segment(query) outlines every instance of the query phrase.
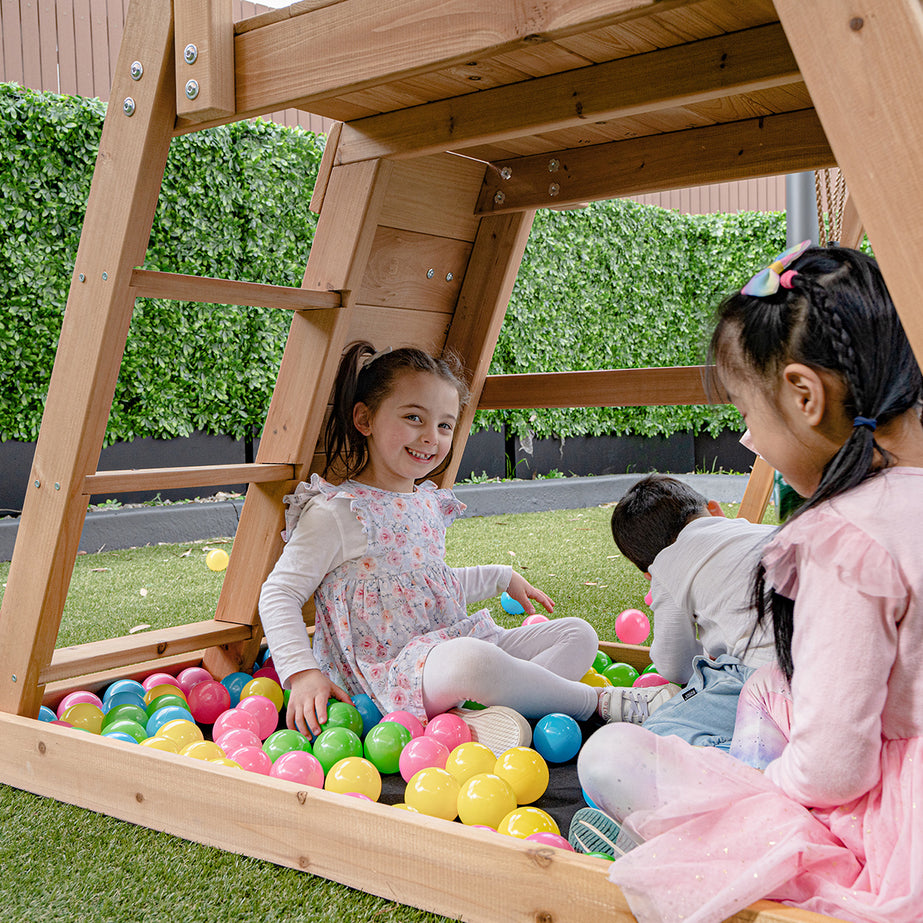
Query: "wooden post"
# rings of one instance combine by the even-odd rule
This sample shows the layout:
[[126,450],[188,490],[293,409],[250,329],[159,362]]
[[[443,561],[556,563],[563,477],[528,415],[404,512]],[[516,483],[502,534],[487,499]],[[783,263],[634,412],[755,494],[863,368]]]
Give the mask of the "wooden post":
[[198,121],[232,115],[235,111],[234,37],[232,0],[174,0],[175,12],[175,54],[177,114],[184,118]]

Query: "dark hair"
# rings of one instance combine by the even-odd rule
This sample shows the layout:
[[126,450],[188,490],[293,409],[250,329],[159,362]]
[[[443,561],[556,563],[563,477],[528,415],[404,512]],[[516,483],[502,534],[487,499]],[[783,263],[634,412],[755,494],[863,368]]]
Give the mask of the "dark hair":
[[680,480],[662,475],[652,474],[635,483],[625,494],[613,509],[611,524],[614,541],[621,552],[643,572],[647,572],[659,552],[673,543],[690,520],[708,511],[707,499]]
[[[843,406],[848,418],[865,417],[882,425],[917,406],[923,392],[920,370],[876,261],[859,251],[835,246],[809,248],[787,268],[795,270],[790,289],[783,287],[765,298],[734,293],[720,304],[709,350],[712,382],[720,381],[715,368],[723,367],[767,385],[773,393],[777,376],[787,364],[794,362],[836,374],[845,386]],[[878,445],[871,426],[854,426],[849,437],[825,467],[816,490],[785,524],[822,502],[848,490],[892,463],[888,453]],[[755,576],[754,597],[761,625],[771,616],[779,665],[789,680],[792,675],[793,600],[765,591],[764,570],[761,563]]]
[[[467,403],[469,393],[460,363],[453,355],[438,359],[417,347],[403,347],[382,353],[369,362],[376,352],[374,346],[365,340],[349,344],[343,355],[336,375],[332,408],[324,429],[325,477],[338,462],[343,468],[337,473],[346,478],[352,477],[364,468],[368,460],[367,438],[356,429],[353,419],[353,409],[357,403],[364,403],[373,415],[393,390],[398,379],[408,373],[432,373],[457,388],[460,409]],[[441,471],[451,461],[451,450],[442,464]]]

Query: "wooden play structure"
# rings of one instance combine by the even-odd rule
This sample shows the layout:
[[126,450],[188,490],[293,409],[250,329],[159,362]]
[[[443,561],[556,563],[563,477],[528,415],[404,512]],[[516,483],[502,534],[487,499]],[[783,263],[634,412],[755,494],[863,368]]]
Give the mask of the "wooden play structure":
[[[848,9],[838,0],[491,0],[307,0],[234,24],[229,0],[133,0],[129,10],[48,397],[0,620],[0,781],[186,838],[300,869],[411,905],[471,921],[632,920],[620,892],[605,878],[605,863],[326,793],[82,734],[35,721],[39,706],[73,688],[100,687],[113,678],[202,662],[217,676],[251,665],[261,640],[256,610],[259,587],[279,554],[283,495],[318,466],[316,446],[340,350],[353,338],[457,351],[468,366],[474,400],[458,430],[463,440],[475,408],[704,403],[700,369],[672,368],[490,377],[486,373],[536,208],[567,206],[596,199],[840,165],[849,183],[852,227],[860,213],[918,356],[923,355],[922,266],[916,248],[923,180],[912,165],[923,131],[923,23],[916,0],[862,0]],[[103,473],[96,470],[134,301],[141,296],[279,308],[293,313],[291,329],[255,464]],[[175,135],[293,106],[341,121],[330,136],[312,204],[320,216],[302,287],[290,288],[144,271],[142,266],[169,145]],[[250,484],[216,614],[205,622],[54,650],[88,500],[97,493],[245,482]],[[762,901],[734,919],[807,923],[822,917]],[[762,514],[772,473],[759,466],[745,501],[750,516]],[[644,650],[619,649],[622,659],[644,658]]]

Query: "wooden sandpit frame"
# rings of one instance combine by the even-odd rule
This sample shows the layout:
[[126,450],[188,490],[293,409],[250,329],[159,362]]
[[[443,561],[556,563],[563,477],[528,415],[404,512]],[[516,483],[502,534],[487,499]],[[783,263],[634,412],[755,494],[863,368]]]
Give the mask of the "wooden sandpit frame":
[[[704,401],[699,370],[675,368],[488,377],[487,370],[535,210],[682,186],[840,165],[918,356],[923,354],[923,313],[916,305],[923,269],[915,251],[923,182],[911,159],[923,144],[923,21],[916,0],[864,0],[847,11],[839,0],[574,0],[510,3],[481,0],[308,0],[234,24],[229,0],[133,0],[128,15],[32,472],[0,618],[0,781],[181,837],[300,869],[410,905],[471,921],[632,920],[621,893],[605,879],[605,862],[471,831],[465,827],[69,731],[34,720],[40,704],[79,686],[100,687],[115,677],[202,663],[217,676],[251,665],[260,644],[257,592],[280,551],[281,497],[319,465],[315,450],[339,354],[359,334],[380,345],[402,342],[459,352],[470,371],[473,400],[458,429],[463,441],[476,408],[691,403]],[[96,472],[134,301],[143,296],[272,307],[292,311],[292,325],[256,462],[252,465]],[[141,270],[170,142],[176,135],[292,106],[340,120],[330,137],[312,203],[320,218],[302,285],[296,289]],[[189,626],[54,650],[88,500],[94,493],[243,482],[250,485],[215,617]],[[807,923],[824,917],[761,901],[733,919]],[[755,514],[767,502],[770,472],[759,469],[746,503]],[[643,650],[618,649],[621,659],[644,658]]]

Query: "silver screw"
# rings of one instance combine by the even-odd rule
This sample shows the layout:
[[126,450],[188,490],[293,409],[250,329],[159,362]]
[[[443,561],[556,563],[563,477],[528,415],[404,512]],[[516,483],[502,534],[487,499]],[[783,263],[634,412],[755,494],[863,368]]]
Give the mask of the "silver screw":
[[136,109],[136,105],[134,100],[130,97],[126,97],[123,103],[123,111],[125,115],[129,117],[133,115]]
[[505,201],[505,194],[501,191],[497,191],[493,198],[494,203],[500,205]]
[[509,180],[512,175],[512,170],[509,166],[505,166],[499,169],[499,173],[500,177],[504,180]]
[[553,158],[549,161],[548,168],[548,172],[555,172],[560,168],[560,164],[559,159]]
[[427,270],[426,275],[427,279],[431,279],[433,278],[435,274],[434,269],[431,268]]
[[197,59],[197,48],[195,44],[191,43],[185,47],[183,55],[185,62],[190,65],[194,63]]
[[102,280],[104,281],[108,280],[108,274],[105,270],[103,273],[102,271]]
[[548,190],[549,195],[553,197],[559,194],[560,188],[559,184],[555,183],[551,183]]
[[454,276],[452,272],[448,272],[445,277],[447,282],[451,282],[453,280]]
[[132,79],[136,81],[140,80],[143,75],[143,66],[141,62],[136,60],[130,66],[130,75]]
[[13,682],[17,682],[17,676],[16,674],[12,674],[12,678],[11,676]]
[[55,490],[59,491],[60,489],[60,483],[56,482],[54,486],[55,488]]
[[86,278],[85,274],[81,272],[78,276],[78,279],[81,283],[85,282]]
[[199,95],[199,85],[197,81],[191,78],[185,85],[185,94],[188,99],[193,100]]
[[34,485],[36,488],[40,488],[40,484],[42,483],[38,479],[34,481]]

